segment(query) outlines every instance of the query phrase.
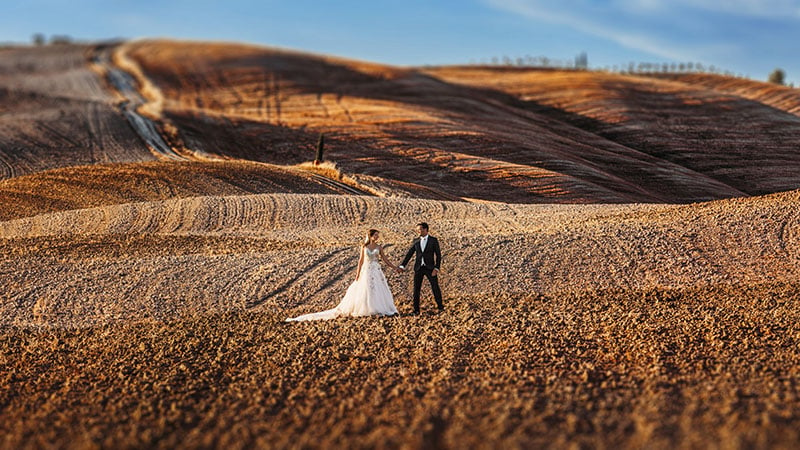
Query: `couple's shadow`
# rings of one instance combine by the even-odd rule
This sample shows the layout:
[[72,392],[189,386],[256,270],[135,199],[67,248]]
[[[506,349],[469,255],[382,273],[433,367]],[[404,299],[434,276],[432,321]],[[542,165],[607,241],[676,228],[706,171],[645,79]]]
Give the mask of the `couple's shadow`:
[[[316,267],[327,263],[340,254],[349,250],[348,248],[341,248],[326,254],[310,262],[304,270],[299,271],[296,275],[259,298],[249,301],[245,305],[247,309],[253,309],[265,303],[271,298],[290,288],[293,284],[299,281],[307,272]],[[343,269],[329,280],[317,288],[312,295],[317,293],[330,287],[348,275],[352,270],[348,267]],[[393,275],[396,277],[402,277],[406,272],[396,272],[392,270],[384,271],[386,275]],[[412,317],[415,313],[398,313],[398,317]],[[384,249],[392,248],[395,244],[388,243],[383,246]],[[350,263],[357,261],[357,257],[352,257],[347,261]]]

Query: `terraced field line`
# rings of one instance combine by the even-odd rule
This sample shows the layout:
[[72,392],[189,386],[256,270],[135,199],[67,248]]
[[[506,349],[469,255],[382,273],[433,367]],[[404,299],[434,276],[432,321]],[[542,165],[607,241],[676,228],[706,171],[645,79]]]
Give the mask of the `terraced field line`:
[[135,80],[133,76],[113,64],[110,57],[110,49],[98,49],[95,58],[95,62],[104,68],[109,82],[126,100],[119,105],[122,112],[134,130],[157,157],[180,161],[189,161],[190,159],[179,154],[164,140],[153,121],[139,114],[137,109],[146,103],[145,98],[140,94],[135,85]]
[[0,180],[10,178],[16,177],[16,171],[13,165],[8,162],[5,157],[4,153],[0,150]]

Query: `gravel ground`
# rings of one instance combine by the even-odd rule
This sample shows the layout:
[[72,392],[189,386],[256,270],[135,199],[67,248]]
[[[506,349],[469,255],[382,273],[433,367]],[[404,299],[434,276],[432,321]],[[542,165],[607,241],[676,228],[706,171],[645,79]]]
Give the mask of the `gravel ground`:
[[[265,195],[199,198],[109,206],[0,222],[2,287],[0,427],[4,447],[235,447],[527,447],[672,448],[676,447],[791,448],[799,443],[800,405],[796,383],[799,358],[796,203],[800,194],[794,193],[693,205],[560,206],[485,204],[322,195]],[[438,316],[426,296],[420,317],[343,319],[325,323],[283,324],[283,317],[334,306],[351,280],[359,235],[368,225],[383,229],[393,260],[399,258],[416,220],[428,219],[445,252],[442,280],[447,310]],[[388,275],[402,314],[410,312],[408,276]]]
[[[681,288],[725,284],[757,284],[774,281],[795,281],[798,269],[797,191],[758,198],[730,200],[694,205],[508,205],[311,194],[280,194],[194,198],[116,205],[54,213],[0,222],[3,303],[0,325],[91,326],[113,321],[230,310],[283,310],[288,316],[334,305],[351,281],[363,230],[373,227],[383,230],[388,254],[398,263],[413,238],[413,225],[423,219],[432,225],[432,233],[440,238],[445,254],[441,284],[452,296],[468,285],[468,292],[492,296],[611,289]],[[402,308],[408,308],[409,276],[388,273],[390,284]]]
[[674,290],[664,289],[588,291],[581,294],[494,296],[450,292],[447,312],[411,317],[345,319],[322,323],[284,324],[281,311],[260,310],[202,314],[167,320],[140,319],[79,329],[12,327],[0,335],[0,445],[7,448],[172,448],[177,447],[270,448],[390,447],[401,448],[796,448],[800,439],[800,400],[796,382],[800,365],[799,286],[793,282]]

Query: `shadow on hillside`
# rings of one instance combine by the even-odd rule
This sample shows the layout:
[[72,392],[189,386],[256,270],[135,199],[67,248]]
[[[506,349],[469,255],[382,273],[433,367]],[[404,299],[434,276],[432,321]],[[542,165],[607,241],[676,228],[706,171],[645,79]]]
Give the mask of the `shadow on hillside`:
[[634,113],[634,120],[649,126],[640,129],[601,122],[585,122],[586,128],[609,139],[631,147],[637,146],[646,149],[648,154],[710,177],[749,195],[761,195],[800,188],[800,158],[796,151],[800,129],[800,118],[788,112],[760,102],[722,92],[703,86],[688,85],[696,94],[692,97],[628,87],[618,99],[625,109]]
[[[487,174],[478,172],[466,173],[452,170],[444,165],[408,156],[406,143],[388,146],[379,139],[331,133],[326,135],[326,159],[336,162],[338,167],[348,173],[355,173],[379,177],[389,182],[410,183],[422,186],[423,190],[413,189],[408,191],[421,198],[467,197],[493,201],[516,201],[524,203],[536,202],[528,191],[503,180],[488,180]],[[313,160],[318,133],[299,128],[294,128],[238,118],[234,120],[191,113],[168,112],[167,116],[179,128],[181,137],[189,148],[221,156],[281,165],[292,165]],[[492,182],[492,189],[486,189],[487,180]],[[537,201],[542,202],[549,201],[543,197]],[[432,190],[425,193],[425,188]]]
[[[292,92],[320,95],[348,96],[403,103],[435,111],[473,127],[480,125],[482,117],[505,118],[531,123],[598,150],[579,154],[558,153],[536,147],[534,135],[530,143],[498,137],[438,136],[419,136],[412,131],[389,127],[382,129],[391,141],[388,146],[433,148],[523,165],[532,165],[564,174],[618,194],[625,201],[643,202],[663,201],[684,203],[736,196],[736,192],[767,193],[753,188],[752,173],[744,179],[734,173],[747,155],[764,154],[746,143],[739,152],[727,136],[737,129],[736,124],[724,122],[731,106],[723,103],[692,105],[673,95],[632,90],[621,97],[631,110],[641,110],[642,103],[652,105],[652,113],[640,119],[645,124],[630,132],[621,126],[520,98],[502,91],[454,84],[414,70],[389,69],[367,73],[311,56],[276,53],[245,58],[233,58],[220,61],[219,70],[251,68],[290,83]],[[187,136],[190,146],[203,147],[206,151],[269,162],[291,163],[309,160],[317,135],[304,130],[254,122],[209,121],[205,118],[183,116],[173,113],[172,117]],[[422,170],[434,170],[436,177],[411,176],[398,168],[409,165],[387,146],[387,138],[347,135],[347,141],[331,145],[331,154],[337,154],[342,163],[358,171],[398,180],[425,184],[440,190],[465,184],[462,173],[443,172],[441,165],[411,164]],[[471,188],[458,195],[497,200],[507,199],[508,190],[488,194],[484,188]],[[728,157],[732,149],[718,148],[720,155],[704,153],[715,141],[726,142],[740,156],[736,161]],[[764,115],[788,113],[754,102],[735,98],[738,105],[750,111],[755,106],[772,109]],[[623,146],[633,157],[622,164],[612,158],[616,146]],[[533,202],[544,201],[516,189],[515,201]],[[392,160],[390,168],[377,168],[367,161],[371,158]],[[790,139],[783,139],[776,156],[786,159]],[[800,180],[792,179],[777,191],[800,187]],[[697,127],[689,129],[675,117],[693,119]],[[664,162],[674,165],[673,173],[665,176]],[[279,112],[281,93],[272,91]],[[485,177],[476,177],[475,183],[485,183]],[[762,158],[761,162],[768,165],[770,158]],[[601,197],[586,200],[605,202]],[[790,167],[800,163],[790,159]],[[767,170],[761,177],[771,177]]]
[[318,138],[318,133],[311,132],[298,128],[293,128],[261,122],[239,119],[232,120],[221,116],[210,116],[192,112],[179,112],[170,110],[165,112],[165,116],[179,128],[181,137],[187,147],[194,150],[222,156],[281,165],[291,165],[314,160],[314,144]]

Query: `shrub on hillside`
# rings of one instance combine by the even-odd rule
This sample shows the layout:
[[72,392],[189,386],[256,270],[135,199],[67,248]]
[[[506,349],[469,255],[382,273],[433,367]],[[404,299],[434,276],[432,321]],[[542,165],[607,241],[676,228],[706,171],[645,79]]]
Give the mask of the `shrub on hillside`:
[[769,82],[777,84],[782,85],[785,83],[785,73],[782,69],[778,68],[776,68],[769,76],[768,80]]

